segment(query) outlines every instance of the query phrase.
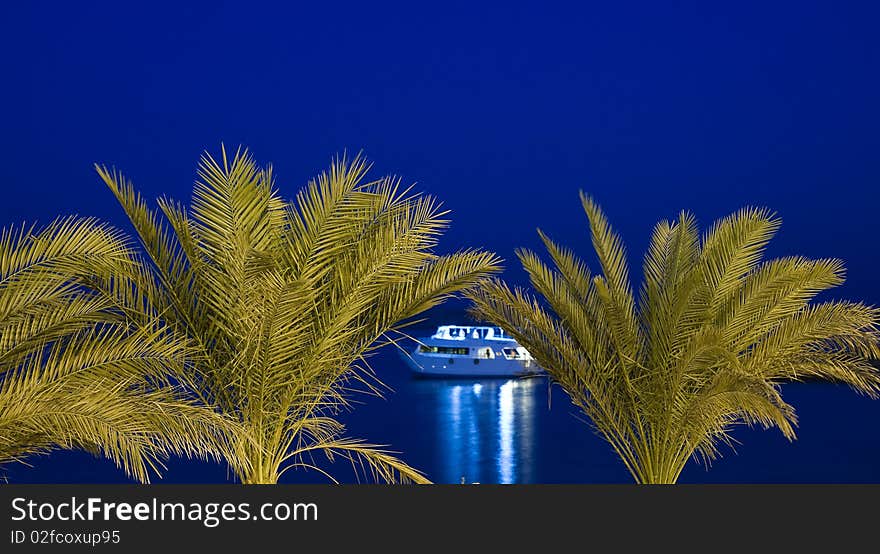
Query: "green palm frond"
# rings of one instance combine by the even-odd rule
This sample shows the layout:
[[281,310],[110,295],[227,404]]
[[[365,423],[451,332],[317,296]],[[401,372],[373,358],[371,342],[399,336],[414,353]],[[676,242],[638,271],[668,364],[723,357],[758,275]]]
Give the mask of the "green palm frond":
[[694,216],[684,211],[676,220],[657,223],[646,253],[638,303],[631,289],[624,247],[596,202],[581,194],[601,272],[594,278],[584,262],[539,231],[553,265],[546,265],[535,252],[517,252],[538,297],[495,280],[469,292],[475,315],[503,327],[517,339],[568,393],[618,454],[636,481],[644,483],[675,483],[687,461],[696,455],[708,460],[720,455],[720,446],[731,443],[731,431],[737,423],[778,428],[789,439],[795,438],[795,410],[783,401],[778,387],[784,382],[809,379],[833,380],[876,398],[880,392],[880,375],[872,362],[880,356],[878,345],[879,310],[862,304],[837,301],[814,303],[816,295],[843,282],[843,265],[838,259],[814,260],[798,257],[761,261],[767,245],[781,222],[768,210],[747,208],[719,221],[701,237]]
[[240,423],[247,432],[227,435],[249,469],[236,472],[241,482],[273,482],[289,467],[320,467],[300,455],[319,451],[364,463],[370,476],[390,481],[420,481],[425,478],[377,446],[345,438],[334,417],[349,406],[353,389],[376,393],[382,389],[366,358],[418,315],[447,298],[478,285],[499,268],[495,255],[474,249],[441,256],[433,250],[448,225],[446,212],[434,197],[413,193],[394,176],[368,181],[369,164],[361,157],[337,159],[289,202],[280,198],[271,168],[260,168],[248,152],[240,149],[230,157],[223,147],[219,158],[203,155],[189,207],[167,200],[160,201],[160,210],[151,210],[122,175],[100,167],[98,173],[116,195],[138,233],[146,254],[133,272],[133,285],[96,284],[101,293],[122,305],[131,322],[161,320],[165,331],[187,346],[183,380],[195,396]]
[[186,355],[185,343],[162,330],[156,319],[128,322],[116,299],[91,289],[96,282],[119,288],[130,280],[138,266],[121,233],[92,219],[62,218],[43,228],[6,229],[0,233],[0,433],[0,464],[61,448],[82,448],[110,458],[131,477],[145,482],[162,467],[162,459],[172,454],[204,458],[218,458],[222,451],[231,451],[235,446],[224,441],[224,432],[236,423],[194,403],[172,383]]

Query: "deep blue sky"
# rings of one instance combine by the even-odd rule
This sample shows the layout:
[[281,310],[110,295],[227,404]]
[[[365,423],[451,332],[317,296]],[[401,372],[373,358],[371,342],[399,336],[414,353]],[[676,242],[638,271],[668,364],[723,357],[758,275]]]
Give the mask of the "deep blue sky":
[[867,2],[594,2],[530,4],[319,2],[265,4],[215,1],[207,2],[160,2],[6,3],[0,11],[0,157],[0,222],[47,221],[62,212],[96,216],[124,225],[123,215],[90,167],[96,161],[114,164],[130,176],[146,195],[188,199],[199,153],[223,143],[248,145],[259,160],[274,163],[282,192],[289,197],[338,152],[364,150],[380,173],[395,172],[441,198],[452,211],[453,224],[442,249],[484,245],[510,261],[509,277],[520,280],[512,254],[516,246],[537,246],[536,226],[587,253],[585,220],[576,198],[579,187],[595,195],[628,243],[637,274],[652,224],[687,207],[705,224],[748,203],[776,209],[785,223],[770,252],[844,258],[850,280],[835,294],[880,304],[875,226],[880,175],[880,6]]
[[7,3],[0,18],[2,145],[0,221],[46,220],[61,212],[101,216],[122,224],[121,213],[90,169],[94,160],[118,165],[150,197],[166,194],[188,200],[197,158],[204,148],[216,151],[220,142],[249,145],[259,160],[275,164],[282,192],[290,196],[338,152],[364,150],[380,173],[395,172],[441,198],[454,213],[445,248],[482,244],[511,260],[515,246],[537,244],[534,228],[540,226],[567,243],[583,241],[584,219],[576,200],[579,187],[595,194],[623,235],[637,264],[654,221],[688,207],[705,224],[748,203],[776,209],[785,221],[772,253],[841,257],[848,263],[849,281],[841,293],[879,303],[874,224],[880,179],[880,35],[875,31],[880,12],[874,3],[819,2],[697,3],[640,2],[516,3],[290,3],[265,4],[213,1],[204,3],[164,2]]

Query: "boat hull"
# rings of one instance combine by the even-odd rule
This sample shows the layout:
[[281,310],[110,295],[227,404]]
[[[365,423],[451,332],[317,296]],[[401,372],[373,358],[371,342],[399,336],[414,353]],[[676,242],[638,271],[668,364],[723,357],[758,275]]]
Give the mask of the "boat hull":
[[503,358],[485,359],[463,357],[459,358],[436,356],[428,356],[413,352],[401,353],[402,358],[415,376],[437,378],[506,378],[540,374],[544,371],[532,361],[511,360]]

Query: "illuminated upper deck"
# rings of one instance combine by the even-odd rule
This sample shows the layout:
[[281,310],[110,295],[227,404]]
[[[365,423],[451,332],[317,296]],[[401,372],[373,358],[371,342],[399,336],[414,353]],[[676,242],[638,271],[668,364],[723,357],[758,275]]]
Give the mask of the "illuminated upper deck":
[[430,337],[434,339],[451,340],[473,340],[482,341],[486,340],[515,342],[515,338],[506,335],[501,327],[483,326],[468,326],[444,325],[438,327],[436,333]]

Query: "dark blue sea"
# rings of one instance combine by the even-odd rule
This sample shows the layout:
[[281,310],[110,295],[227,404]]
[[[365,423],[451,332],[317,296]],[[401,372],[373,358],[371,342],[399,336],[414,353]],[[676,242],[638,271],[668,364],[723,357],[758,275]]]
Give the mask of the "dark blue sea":
[[[549,387],[546,379],[510,380],[434,380],[413,378],[393,350],[376,355],[371,364],[390,388],[384,398],[358,397],[360,404],[344,418],[351,436],[387,445],[411,465],[423,471],[436,483],[629,483],[632,479],[601,437],[595,434],[558,386]],[[830,384],[811,383],[785,385],[782,396],[796,407],[799,418],[798,440],[790,442],[776,430],[740,428],[733,433],[739,444],[707,467],[692,461],[681,476],[682,483],[880,483],[880,402],[865,398],[844,387]],[[15,463],[4,468],[7,479],[14,483],[128,482],[111,463],[80,452],[58,452],[29,460],[30,467]],[[166,483],[226,482],[229,476],[222,465],[171,459],[163,476]],[[321,474],[298,471],[285,474],[283,482],[300,483],[328,482]],[[338,462],[324,465],[342,482],[357,482],[349,464]]]

